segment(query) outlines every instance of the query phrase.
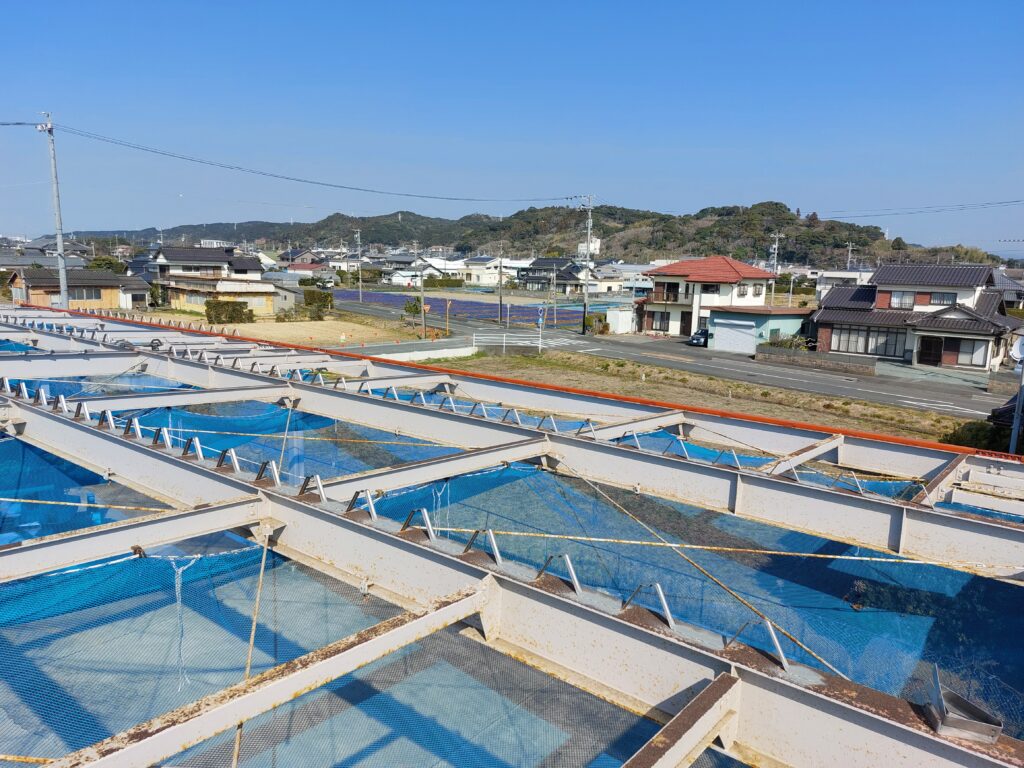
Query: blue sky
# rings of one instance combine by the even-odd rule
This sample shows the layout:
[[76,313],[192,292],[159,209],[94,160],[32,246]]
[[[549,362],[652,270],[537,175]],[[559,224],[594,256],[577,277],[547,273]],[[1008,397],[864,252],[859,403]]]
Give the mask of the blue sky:
[[[522,2],[510,3],[414,2],[62,2],[5,4],[5,56],[0,72],[0,120],[34,120],[41,109],[53,111],[55,122],[174,151],[300,176],[362,186],[469,197],[541,197],[593,192],[601,202],[675,213],[773,199],[807,211],[829,212],[1023,199],[1024,4],[1016,0],[966,2]],[[310,221],[336,211],[362,215],[409,209],[428,214],[509,213],[522,206],[409,200],[364,195],[251,177],[57,135],[66,229],[125,228],[253,219]],[[0,128],[0,234],[52,232],[45,141],[29,128]],[[1024,244],[1000,245],[998,239],[1024,238],[1023,206],[967,212],[860,219],[926,245],[961,242],[1024,256]],[[50,29],[60,42],[50,50],[43,42]]]

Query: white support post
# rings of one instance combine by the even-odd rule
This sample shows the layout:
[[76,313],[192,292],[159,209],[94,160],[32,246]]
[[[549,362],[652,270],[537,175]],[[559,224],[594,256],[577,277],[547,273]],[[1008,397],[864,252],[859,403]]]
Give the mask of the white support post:
[[29,396],[26,384],[23,381],[18,383],[18,394],[20,398],[27,400],[29,399]]
[[785,671],[789,673],[789,663],[782,649],[778,639],[772,622],[768,619],[764,617],[763,622],[768,632],[780,664]]
[[320,386],[325,386],[325,381],[323,377],[322,373],[318,372],[315,377],[313,383],[314,383]]
[[551,563],[555,558],[560,557],[564,560],[570,583],[577,596],[582,596],[582,588],[571,560],[568,554],[564,553],[560,553],[548,556],[544,564],[538,572],[535,578],[538,579],[546,572]]
[[56,403],[56,407],[65,415],[71,412],[64,394],[59,394]]
[[410,528],[411,522],[413,518],[416,514],[420,514],[423,519],[425,530],[429,541],[436,541],[436,534],[428,513],[426,509],[422,507],[410,511],[400,530],[404,531]]

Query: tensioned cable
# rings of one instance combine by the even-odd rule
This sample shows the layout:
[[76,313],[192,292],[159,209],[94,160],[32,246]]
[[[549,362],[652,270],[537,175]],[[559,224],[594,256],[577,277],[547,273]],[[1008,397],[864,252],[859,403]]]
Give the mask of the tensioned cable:
[[491,198],[437,195],[386,190],[316,180],[245,167],[238,165],[200,158],[144,145],[75,128],[67,125],[55,124],[55,128],[69,134],[126,148],[203,165],[265,177],[323,187],[363,193],[397,197],[449,201],[500,203],[520,203],[570,201],[578,198],[578,195],[571,195],[525,198]]

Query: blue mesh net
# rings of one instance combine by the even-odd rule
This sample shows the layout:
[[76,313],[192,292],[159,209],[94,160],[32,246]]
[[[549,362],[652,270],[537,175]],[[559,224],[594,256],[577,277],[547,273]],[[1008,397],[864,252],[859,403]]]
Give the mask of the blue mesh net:
[[[245,723],[239,764],[251,768],[258,766],[350,767],[447,766],[462,768],[508,768],[605,766],[617,768],[657,732],[656,724],[581,691],[463,636],[454,627],[434,634],[357,671]],[[219,768],[230,764],[235,732],[226,732],[165,762],[179,768]]]
[[456,397],[440,392],[429,392],[405,388],[373,388],[368,390],[371,394],[386,399],[397,399],[404,402],[414,402],[436,407],[440,410],[463,414],[473,414],[494,421],[502,421],[523,426],[556,429],[560,432],[575,432],[587,424],[583,420],[560,417],[553,415],[539,415],[517,410],[514,415],[509,406],[496,403],[489,403]]
[[196,387],[166,378],[149,374],[132,372],[109,376],[80,376],[61,378],[37,379],[10,379],[11,387],[17,387],[23,380],[30,395],[34,396],[41,386],[52,399],[63,394],[66,398],[77,397],[86,397],[115,394],[119,395],[148,393],[181,389],[196,389]]
[[[0,437],[0,544],[9,544],[22,540],[59,533],[136,516],[166,506],[132,490],[107,480],[95,473],[12,437]],[[70,502],[66,504],[45,504],[37,502]],[[125,509],[121,507],[141,507],[146,509]]]
[[37,349],[31,345],[25,344],[8,339],[0,339],[0,352],[7,352],[11,353],[18,352],[27,352],[34,351]]
[[[714,448],[684,439],[662,428],[655,431],[619,438],[616,442],[632,445],[638,444],[642,449],[688,458],[695,461],[739,468],[757,468],[774,461],[777,457],[754,454],[729,448]],[[922,483],[910,480],[873,479],[869,474],[855,475],[849,472],[827,472],[803,466],[797,472],[798,481],[823,487],[843,489],[903,500],[912,498],[925,487]]]
[[[0,684],[0,753],[54,758],[95,742],[243,679],[261,550],[251,546],[238,551],[207,555],[134,558],[54,573],[0,585],[0,665],[5,669]],[[265,575],[252,668],[255,674],[372,625],[399,612],[398,608],[271,553]]]
[[[931,662],[937,663],[949,687],[1003,715],[1010,733],[1024,733],[1024,668],[1021,651],[1006,639],[1024,633],[1024,613],[1017,610],[1019,587],[935,566],[896,563],[897,557],[666,500],[607,487],[602,490],[670,541],[701,545],[789,552],[881,557],[882,561],[869,562],[691,550],[685,553],[814,651],[855,681],[892,694],[920,700]],[[650,542],[653,536],[581,481],[548,473],[527,465],[512,466],[386,494],[375,502],[377,513],[400,523],[413,508],[427,508],[436,527],[535,532]],[[503,557],[538,569],[550,554],[568,553],[583,584],[625,600],[639,584],[661,583],[675,618],[726,638],[740,633],[741,641],[772,653],[770,636],[752,612],[667,548],[612,542],[600,543],[497,535]],[[780,637],[787,656],[817,667],[819,662],[786,638]],[[653,590],[644,589],[636,600],[655,611],[659,607]],[[468,533],[441,533],[463,543]],[[555,573],[566,576],[561,560],[555,560]]]
[[175,407],[117,413],[118,425],[122,426],[127,418],[136,417],[150,436],[156,428],[166,427],[174,445],[181,446],[192,436],[198,437],[203,447],[218,453],[232,447],[247,470],[253,471],[263,462],[272,460],[278,463],[287,482],[295,483],[314,473],[326,478],[457,453],[459,449],[362,425],[343,422],[254,400],[179,408]]

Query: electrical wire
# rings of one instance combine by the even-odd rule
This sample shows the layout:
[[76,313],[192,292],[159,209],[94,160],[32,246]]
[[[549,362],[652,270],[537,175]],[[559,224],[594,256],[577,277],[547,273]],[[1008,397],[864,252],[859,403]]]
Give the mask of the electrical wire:
[[198,164],[270,178],[323,187],[376,195],[433,200],[490,203],[524,203],[570,201],[576,199],[579,195],[571,195],[525,198],[490,198],[436,195],[386,190],[316,180],[245,167],[238,165],[200,158],[144,145],[75,128],[71,126],[55,124],[55,127],[68,134],[135,150]]

